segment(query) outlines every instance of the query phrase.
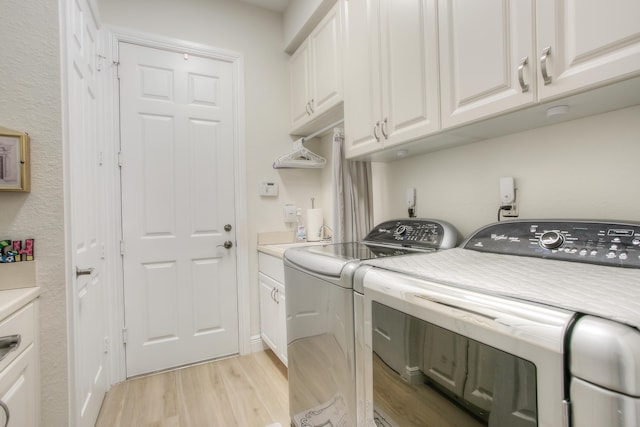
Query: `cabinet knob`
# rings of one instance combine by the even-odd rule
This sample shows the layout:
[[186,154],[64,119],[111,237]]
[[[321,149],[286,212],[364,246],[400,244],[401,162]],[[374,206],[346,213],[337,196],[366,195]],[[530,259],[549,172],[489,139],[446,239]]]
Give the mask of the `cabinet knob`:
[[548,74],[547,66],[547,62],[551,51],[551,47],[549,46],[545,48],[544,48],[542,52],[542,56],[540,57],[541,71],[541,72],[544,82],[545,85],[549,85],[552,81],[552,77]]

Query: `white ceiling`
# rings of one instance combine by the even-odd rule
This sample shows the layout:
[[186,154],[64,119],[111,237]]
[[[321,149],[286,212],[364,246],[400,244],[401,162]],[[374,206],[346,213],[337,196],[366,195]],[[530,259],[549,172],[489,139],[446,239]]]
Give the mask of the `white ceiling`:
[[284,12],[290,0],[241,0],[241,1],[255,5],[260,7],[278,12]]

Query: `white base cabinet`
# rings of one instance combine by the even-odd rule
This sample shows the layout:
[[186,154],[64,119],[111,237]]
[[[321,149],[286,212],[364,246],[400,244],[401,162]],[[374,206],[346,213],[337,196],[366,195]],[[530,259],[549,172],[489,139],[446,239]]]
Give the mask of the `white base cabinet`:
[[275,353],[285,366],[287,366],[287,344],[286,321],[285,289],[284,284],[284,267],[283,260],[274,256],[268,255],[263,253],[259,253],[259,289],[260,303],[261,337],[265,344]]
[[[0,411],[0,426],[4,426],[8,420],[7,427],[35,427],[40,425],[39,384],[39,369],[37,333],[38,311],[38,301],[35,300],[0,322],[0,401],[4,404]],[[7,351],[7,345],[10,341],[16,343],[15,348]]]

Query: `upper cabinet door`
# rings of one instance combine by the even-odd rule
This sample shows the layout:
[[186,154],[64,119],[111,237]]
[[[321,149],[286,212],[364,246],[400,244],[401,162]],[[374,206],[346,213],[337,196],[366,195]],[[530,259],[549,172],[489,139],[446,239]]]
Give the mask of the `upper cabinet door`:
[[539,92],[541,100],[602,85],[635,75],[640,75],[640,0],[611,0],[604,2],[600,0],[537,0],[537,46],[541,80],[547,80],[540,84]]
[[342,107],[343,94],[342,85],[343,72],[342,67],[342,36],[340,3],[337,3],[314,29],[309,36],[289,59],[290,86],[291,133],[296,134],[311,132],[326,125],[325,121],[334,121],[343,116]]
[[306,122],[309,118],[310,112],[309,102],[311,98],[310,93],[310,50],[308,41],[305,41],[296,51],[291,57],[289,61],[290,79],[290,98],[291,120],[291,127],[295,128]]
[[446,128],[470,122],[532,103],[536,100],[535,66],[536,62],[533,36],[534,8],[532,0],[498,0],[468,1],[440,0],[438,4],[440,45],[440,68],[442,108],[442,127]]
[[438,42],[436,0],[383,0],[381,4],[382,76],[382,97],[383,115],[381,119],[381,131],[385,146],[391,146],[433,133],[440,130],[438,64]]
[[380,14],[379,0],[347,0],[346,5],[346,12],[347,20],[346,24],[345,85],[345,148],[347,157],[353,157],[375,151],[383,147],[379,131],[376,125],[381,119],[380,54],[379,30]]
[[340,11],[338,3],[327,15],[311,34],[309,38],[309,42],[313,48],[311,54],[311,93],[310,106],[313,113],[317,115],[321,114],[342,101],[342,45]]

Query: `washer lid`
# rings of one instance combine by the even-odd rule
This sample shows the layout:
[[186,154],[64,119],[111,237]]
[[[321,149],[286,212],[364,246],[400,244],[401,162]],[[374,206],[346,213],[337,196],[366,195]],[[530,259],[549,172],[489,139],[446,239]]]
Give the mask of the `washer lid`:
[[298,247],[286,250],[284,256],[287,261],[309,271],[333,277],[340,277],[342,271],[345,265],[349,263],[389,256],[396,256],[411,253],[416,253],[415,249],[397,246],[383,246],[352,242],[350,243],[345,243]]

